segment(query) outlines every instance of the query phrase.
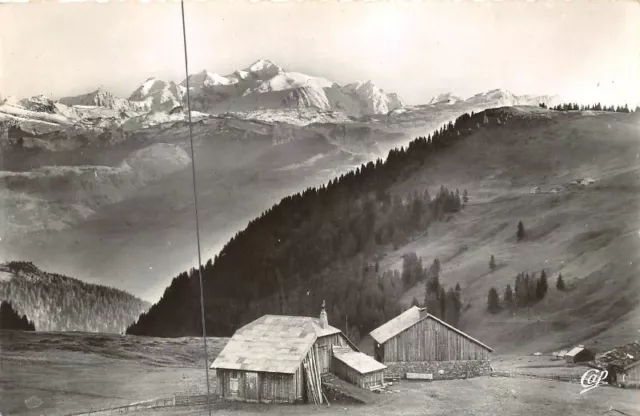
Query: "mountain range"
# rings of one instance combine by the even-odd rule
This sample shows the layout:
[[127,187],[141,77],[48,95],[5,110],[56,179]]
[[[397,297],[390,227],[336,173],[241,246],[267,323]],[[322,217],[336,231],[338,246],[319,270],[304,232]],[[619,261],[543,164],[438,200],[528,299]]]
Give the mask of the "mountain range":
[[[124,99],[101,88],[86,94],[54,100],[46,97],[8,98],[0,104],[0,148],[3,152],[0,176],[0,208],[5,214],[1,220],[0,260],[30,260],[45,268],[92,282],[119,287],[145,299],[157,300],[171,277],[194,264],[195,257],[190,145],[185,107],[186,79],[179,83],[149,78]],[[344,85],[284,69],[264,59],[224,77],[205,70],[189,76],[200,208],[204,255],[215,254],[222,244],[245,224],[285,196],[310,186],[317,186],[368,161],[386,157],[390,149],[406,145],[413,136],[427,133],[464,113],[502,105],[552,103],[555,97],[520,97],[499,89],[464,100],[433,99],[430,104],[409,106],[394,93],[386,93],[369,81]]]

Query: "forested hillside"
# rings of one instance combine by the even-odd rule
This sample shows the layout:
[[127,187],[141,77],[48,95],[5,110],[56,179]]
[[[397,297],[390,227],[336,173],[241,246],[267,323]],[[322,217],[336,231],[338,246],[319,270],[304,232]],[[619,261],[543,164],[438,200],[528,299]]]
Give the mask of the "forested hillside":
[[[401,279],[384,278],[376,263],[379,254],[404,244],[412,237],[426,233],[430,225],[437,221],[446,221],[463,208],[463,190],[441,188],[432,198],[426,187],[438,189],[438,184],[430,183],[403,196],[390,192],[392,186],[418,170],[442,149],[465,137],[487,120],[486,114],[465,114],[427,137],[416,138],[408,147],[391,150],[386,161],[371,162],[318,188],[313,188],[286,198],[253,221],[226,244],[219,254],[203,266],[203,272],[207,333],[216,336],[229,336],[237,328],[266,313],[281,313],[316,316],[322,300],[327,301],[330,323],[342,329],[346,329],[353,338],[368,332],[400,312],[397,301],[406,288]],[[201,333],[198,276],[196,269],[178,275],[166,290],[160,301],[126,331],[131,334],[162,336],[196,335]]]
[[148,309],[149,304],[124,291],[104,286],[91,284],[62,275],[42,271],[29,262],[8,262],[0,266],[0,301],[10,301],[18,314],[27,316],[35,325],[38,331],[75,331],[121,333],[142,313]]

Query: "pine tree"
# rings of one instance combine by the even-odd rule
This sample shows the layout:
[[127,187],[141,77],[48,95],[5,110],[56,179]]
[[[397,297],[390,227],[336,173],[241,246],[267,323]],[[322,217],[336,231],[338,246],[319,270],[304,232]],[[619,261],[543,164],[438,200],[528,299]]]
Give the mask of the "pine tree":
[[546,273],[543,269],[541,273],[540,277],[536,284],[536,299],[538,300],[542,300],[545,296],[548,290],[548,283]]
[[499,312],[500,308],[500,303],[499,296],[497,291],[493,286],[489,291],[488,295],[487,304],[487,308],[490,313],[495,314]]
[[460,284],[458,282],[455,287],[455,291],[458,292],[462,291],[461,290]]
[[461,304],[458,292],[457,292],[450,288],[447,292],[446,297],[446,309],[444,318],[445,322],[449,323],[450,325],[457,326],[461,312]]
[[412,303],[412,307],[413,306],[421,307],[420,306],[418,299],[414,296]]
[[492,272],[496,270],[497,267],[494,255],[491,255],[490,261],[489,263],[489,267]]
[[466,189],[463,192],[463,203],[466,205],[467,204],[469,199],[468,197],[468,193]]
[[436,257],[431,265],[427,274],[425,293],[425,301],[424,305],[429,313],[437,317],[441,317],[441,311],[442,307],[439,299],[441,288],[439,281],[440,263]]
[[516,234],[517,238],[518,241],[522,241],[525,237],[525,229],[523,224],[522,221],[519,221]]
[[523,307],[529,305],[529,293],[528,289],[529,285],[529,277],[523,273],[521,273],[516,277],[515,291],[515,295],[516,303],[518,307]]
[[438,296],[438,300],[440,304],[440,311],[439,318],[444,319],[446,315],[447,310],[449,306],[447,303],[447,299],[446,294],[444,287],[441,286],[439,292]]
[[513,292],[511,286],[508,284],[506,287],[505,292],[503,298],[505,305],[512,305],[513,303]]
[[557,290],[562,291],[566,290],[565,289],[565,284],[561,272],[558,276],[557,280],[556,285]]
[[532,273],[531,277],[527,276],[525,279],[527,283],[527,305],[531,305],[535,303],[537,299],[537,284],[538,280],[535,274],[536,273]]

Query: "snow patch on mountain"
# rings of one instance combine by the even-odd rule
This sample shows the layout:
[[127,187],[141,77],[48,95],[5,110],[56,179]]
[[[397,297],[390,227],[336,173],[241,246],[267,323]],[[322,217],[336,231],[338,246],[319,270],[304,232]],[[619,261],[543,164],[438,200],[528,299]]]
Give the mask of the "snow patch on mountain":
[[[221,85],[228,85],[233,84],[238,82],[238,79],[222,76],[216,73],[214,73],[204,70],[196,74],[189,75],[188,80],[189,87],[192,91],[194,89],[199,90],[205,87],[211,87]],[[185,88],[187,87],[187,79],[185,79],[180,85]]]
[[[135,131],[166,123],[174,123],[180,121],[188,121],[188,116],[187,111],[176,111],[169,113],[162,111],[153,111],[149,113],[127,119],[122,125],[122,129],[125,131]],[[208,114],[195,111],[191,111],[191,118],[193,122],[206,118],[212,117]]]

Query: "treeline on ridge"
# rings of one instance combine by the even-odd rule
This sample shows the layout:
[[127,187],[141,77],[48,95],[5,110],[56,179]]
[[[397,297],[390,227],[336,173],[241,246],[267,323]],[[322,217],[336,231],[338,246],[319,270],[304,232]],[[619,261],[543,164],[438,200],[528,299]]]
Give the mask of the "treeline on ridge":
[[13,306],[19,313],[24,314],[32,320],[39,331],[72,331],[122,333],[142,313],[149,307],[147,303],[122,290],[84,282],[80,280],[54,273],[44,272],[30,262],[13,261],[0,265],[0,270],[15,275],[12,279],[0,280],[0,300],[10,300]]
[[[460,191],[441,188],[433,198],[425,188],[402,196],[390,191],[393,185],[417,170],[434,154],[470,134],[483,121],[483,115],[463,114],[428,136],[415,139],[405,148],[391,150],[386,161],[370,162],[317,188],[311,188],[283,199],[234,236],[213,260],[209,260],[202,268],[207,334],[214,336],[229,336],[241,326],[266,313],[280,313],[311,316],[318,315],[322,300],[326,300],[330,323],[352,335],[366,333],[399,313],[397,302],[404,289],[401,279],[390,278],[395,272],[381,273],[375,262],[376,256],[392,247],[404,244],[412,235],[425,233],[432,222],[445,220],[462,208]],[[176,276],[159,302],[127,329],[128,334],[160,336],[198,335],[202,333],[200,314],[198,273],[194,269]]]
[[629,109],[628,105],[626,104],[623,106],[617,106],[609,105],[611,106],[601,105],[600,103],[589,105],[580,105],[576,103],[567,103],[559,104],[555,106],[548,107],[545,103],[541,103],[538,105],[542,108],[558,111],[593,111],[616,112],[625,113],[636,112],[640,112],[640,105],[634,110]]

